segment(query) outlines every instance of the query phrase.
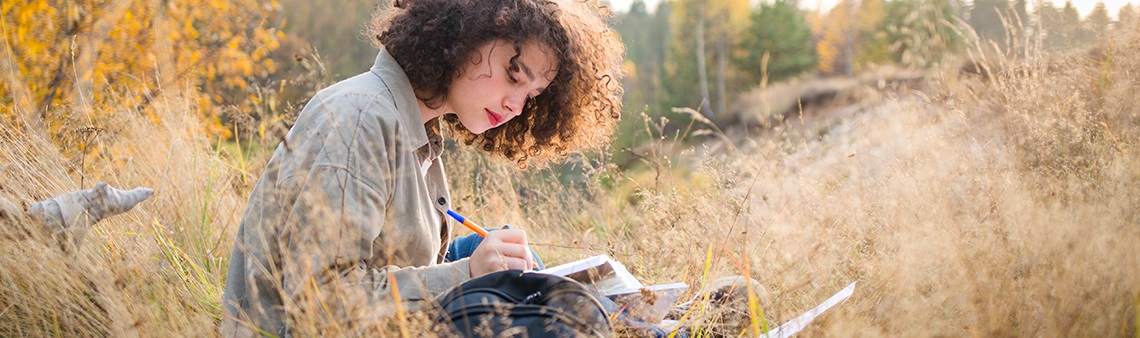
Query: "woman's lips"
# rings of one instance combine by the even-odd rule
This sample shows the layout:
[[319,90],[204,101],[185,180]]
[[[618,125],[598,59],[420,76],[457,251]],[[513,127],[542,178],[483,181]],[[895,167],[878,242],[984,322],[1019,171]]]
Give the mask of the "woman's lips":
[[496,126],[500,124],[503,120],[502,116],[488,109],[484,109],[487,113],[490,122],[492,126]]

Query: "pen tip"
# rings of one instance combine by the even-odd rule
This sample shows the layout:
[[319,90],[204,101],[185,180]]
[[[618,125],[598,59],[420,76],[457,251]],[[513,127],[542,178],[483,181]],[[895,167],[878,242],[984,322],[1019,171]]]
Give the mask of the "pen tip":
[[464,217],[461,216],[455,212],[449,209],[449,210],[446,211],[446,213],[461,223],[465,221]]

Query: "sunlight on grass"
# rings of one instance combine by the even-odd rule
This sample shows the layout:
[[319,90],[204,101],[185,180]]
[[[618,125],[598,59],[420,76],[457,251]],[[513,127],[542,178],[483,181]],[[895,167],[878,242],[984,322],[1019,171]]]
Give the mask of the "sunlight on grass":
[[[524,229],[549,266],[603,253],[621,261],[646,284],[681,281],[692,285],[681,299],[693,302],[677,319],[697,336],[755,335],[795,317],[855,280],[860,291],[807,328],[803,336],[1140,336],[1140,258],[1135,254],[1140,246],[1140,160],[1134,155],[1140,136],[1135,70],[1140,68],[1140,35],[1116,35],[1097,49],[1061,56],[1042,56],[1033,62],[987,55],[980,46],[968,52],[988,71],[981,75],[946,66],[912,82],[859,86],[854,96],[825,109],[799,111],[794,118],[758,131],[721,130],[688,108],[659,113],[688,123],[675,125],[668,118],[626,115],[641,122],[642,142],[611,153],[574,154],[564,167],[519,173],[515,164],[492,159],[467,147],[450,147],[445,154],[455,209],[489,226],[512,224]],[[232,143],[208,139],[189,98],[170,92],[155,102],[155,115],[119,114],[90,122],[103,131],[99,136],[45,139],[8,120],[1,124],[0,195],[19,206],[102,180],[126,187],[154,187],[155,196],[129,213],[98,224],[79,254],[66,255],[18,215],[0,216],[0,333],[2,336],[214,336],[220,331],[221,299],[231,246],[250,191],[277,140]],[[298,332],[354,335],[432,332],[431,316],[400,309],[393,318],[363,323],[332,320],[331,306],[321,303],[309,318],[297,318]],[[748,289],[742,316],[716,309],[706,289],[717,277],[739,275],[758,280],[765,290]]]

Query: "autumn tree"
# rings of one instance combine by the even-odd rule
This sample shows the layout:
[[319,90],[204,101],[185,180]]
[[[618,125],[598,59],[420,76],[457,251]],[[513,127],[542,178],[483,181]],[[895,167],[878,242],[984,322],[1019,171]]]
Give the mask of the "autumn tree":
[[889,63],[891,59],[889,44],[884,34],[879,34],[878,29],[886,16],[884,0],[861,0],[855,16],[856,20],[855,27],[857,31],[855,46],[855,52],[852,70],[857,72],[869,65],[880,65]]
[[816,49],[818,57],[818,70],[824,74],[840,74],[851,75],[853,70],[852,63],[853,46],[855,42],[853,38],[854,28],[853,22],[854,18],[853,10],[857,5],[856,0],[842,0],[814,25],[818,36],[816,44]]
[[137,108],[144,108],[165,91],[190,85],[202,87],[198,100],[214,134],[225,137],[227,129],[219,123],[219,106],[249,103],[250,79],[267,76],[276,66],[267,56],[277,45],[281,35],[269,21],[280,8],[275,1],[243,0],[194,0],[174,1],[82,0],[64,1],[26,0],[0,2],[5,45],[0,50],[0,72],[4,80],[0,88],[1,113],[10,119],[24,121],[40,131],[55,133],[63,122],[47,117],[50,110],[64,110],[66,116],[111,114],[112,110],[94,109],[110,100],[132,102]]
[[887,37],[879,31],[886,16],[884,0],[842,0],[826,14],[827,15],[813,25],[816,33],[816,49],[819,56],[818,68],[821,73],[851,75],[870,65],[880,65],[892,62]]
[[763,3],[752,12],[750,25],[743,37],[740,45],[745,57],[735,59],[734,61],[738,69],[742,70],[748,83],[760,83],[762,73],[771,81],[777,81],[797,75],[813,68],[817,59],[814,49],[811,32],[801,12],[792,1],[785,0],[777,0],[772,3]]

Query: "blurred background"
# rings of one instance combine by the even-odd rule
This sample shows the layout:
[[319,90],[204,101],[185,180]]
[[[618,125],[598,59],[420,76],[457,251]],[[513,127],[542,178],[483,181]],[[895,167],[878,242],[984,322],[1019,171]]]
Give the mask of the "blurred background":
[[[106,102],[130,101],[143,113],[164,92],[191,88],[211,135],[222,142],[275,138],[265,132],[286,126],[315,89],[367,70],[377,50],[364,33],[370,15],[385,2],[336,0],[317,2],[291,0],[261,1],[160,0],[28,1],[3,3],[4,34],[2,103],[5,117],[19,118],[46,132],[58,135],[66,117],[52,117],[52,111],[64,107],[93,114],[107,114],[96,107]],[[690,107],[724,128],[758,122],[788,107],[758,109],[745,97],[763,87],[825,79],[855,78],[870,73],[929,69],[948,60],[959,62],[972,38],[1009,56],[1038,57],[1043,53],[1062,53],[1093,46],[1107,30],[1134,20],[1137,8],[1125,1],[997,0],[823,0],[818,1],[684,0],[623,0],[608,4],[614,13],[611,23],[627,46],[625,88],[626,117],[615,150],[637,145],[642,113],[651,117],[670,116],[672,107]],[[834,86],[835,81],[815,85]]]
[[[684,281],[692,286],[681,299],[693,305],[680,320],[702,336],[754,336],[803,313],[855,280],[856,294],[808,327],[805,336],[1140,336],[1140,159],[1135,155],[1140,139],[1140,25],[1137,7],[1127,1],[987,0],[664,0],[609,2],[610,22],[626,46],[624,112],[610,146],[570,154],[562,164],[525,170],[452,142],[444,154],[456,210],[484,225],[512,224],[523,228],[548,265],[604,253],[621,261],[646,284]],[[251,189],[303,105],[318,89],[368,70],[377,51],[364,32],[370,14],[388,2],[336,0],[0,0],[0,197],[18,208],[104,180],[121,188],[152,187],[156,195],[130,212],[97,223],[75,255],[63,252],[17,213],[0,207],[0,336],[217,336],[222,315],[221,300],[232,242]],[[316,315],[298,319],[298,335],[391,335],[434,327],[425,314],[390,320],[337,319]],[[761,281],[747,308],[728,314],[711,311],[703,287],[716,276],[742,274]]]

